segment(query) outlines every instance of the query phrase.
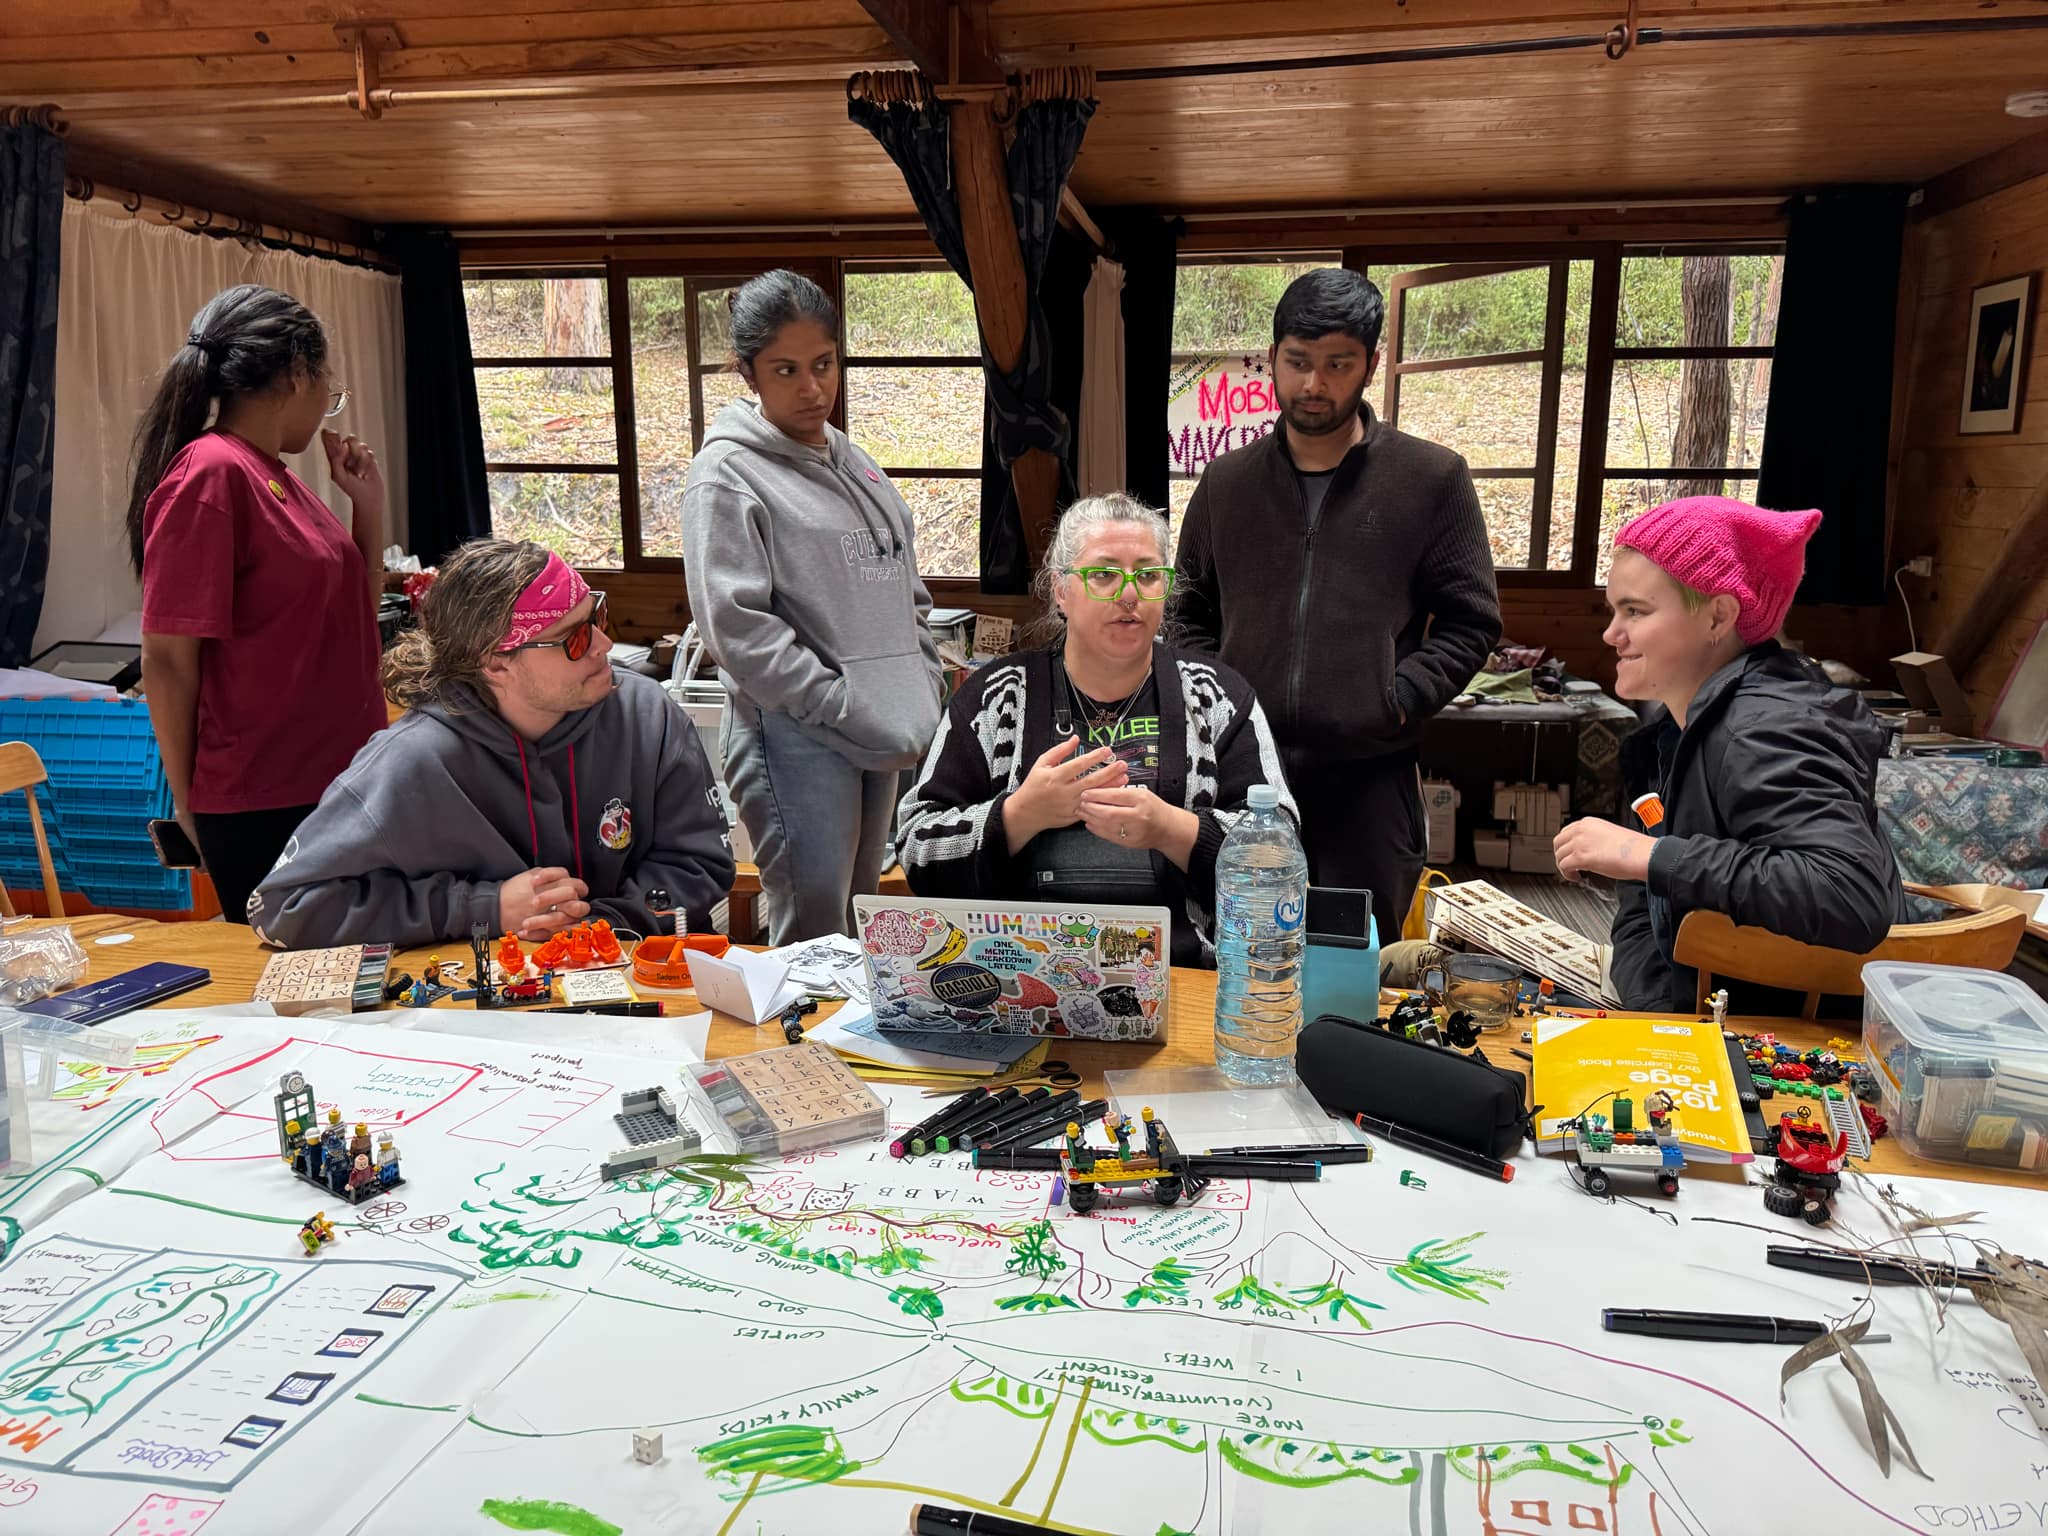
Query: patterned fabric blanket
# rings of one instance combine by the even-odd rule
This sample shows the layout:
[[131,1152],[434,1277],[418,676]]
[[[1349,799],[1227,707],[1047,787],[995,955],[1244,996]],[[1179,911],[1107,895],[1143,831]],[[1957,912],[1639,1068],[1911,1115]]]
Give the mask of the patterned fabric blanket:
[[1927,758],[1887,759],[1878,764],[1876,807],[1906,881],[1927,884],[1983,883],[2032,889],[2048,886],[2048,768],[2021,769],[1997,768],[1966,760]]

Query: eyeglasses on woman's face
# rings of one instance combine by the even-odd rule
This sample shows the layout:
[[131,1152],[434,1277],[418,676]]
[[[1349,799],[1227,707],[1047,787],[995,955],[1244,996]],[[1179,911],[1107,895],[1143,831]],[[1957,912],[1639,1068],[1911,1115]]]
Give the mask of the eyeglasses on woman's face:
[[1152,602],[1162,601],[1172,592],[1175,570],[1168,566],[1151,566],[1128,570],[1115,566],[1065,567],[1065,573],[1080,578],[1087,598],[1109,603],[1119,600],[1127,589],[1133,589],[1139,601]]
[[351,391],[345,386],[332,386],[329,391],[329,403],[323,414],[330,418],[340,414],[351,400]]

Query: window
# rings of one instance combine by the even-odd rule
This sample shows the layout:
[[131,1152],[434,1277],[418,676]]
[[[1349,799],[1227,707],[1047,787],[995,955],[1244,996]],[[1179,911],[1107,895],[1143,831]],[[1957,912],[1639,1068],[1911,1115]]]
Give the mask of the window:
[[1267,434],[1278,419],[1268,368],[1273,310],[1288,284],[1313,267],[1335,265],[1338,257],[1333,254],[1262,261],[1245,260],[1183,264],[1177,271],[1168,412],[1169,515],[1176,544],[1187,506],[1204,467],[1212,458]]
[[924,576],[975,578],[978,574],[985,389],[973,297],[963,282],[943,264],[849,267],[844,274],[846,357],[842,384],[847,433],[889,475],[913,513],[919,571]]
[[682,555],[682,502],[689,466],[708,429],[726,405],[751,394],[732,357],[729,302],[744,276],[710,278],[666,276],[627,277],[635,423],[635,491],[641,555],[649,559],[679,559]]
[[1373,274],[1388,298],[1381,376],[1381,412],[1390,425],[1457,450],[1470,465],[1497,568],[1566,571],[1571,565],[1592,262],[1559,258],[1544,261],[1456,263]]
[[[1380,371],[1368,396],[1388,424],[1456,449],[1470,464],[1498,569],[1525,582],[1587,584],[1604,580],[1612,537],[1621,521],[1656,502],[1691,493],[1751,494],[1762,446],[1783,261],[1780,246],[1708,250],[1490,253],[1485,261],[1372,263],[1369,249],[1348,251],[1344,260],[1369,274],[1388,300]],[[1178,274],[1167,446],[1175,533],[1201,470],[1212,457],[1266,434],[1278,419],[1267,363],[1272,310],[1288,282],[1336,257],[1189,263]],[[1589,367],[1607,387],[1606,422],[1587,416],[1603,390],[1589,387]]]
[[1622,256],[1596,580],[1606,579],[1613,534],[1625,519],[1662,501],[1698,494],[1752,495],[1762,445],[1784,260],[1782,251],[1702,250],[1676,254],[1627,252]]
[[481,273],[466,276],[464,285],[495,534],[505,538],[534,540],[582,567],[619,567],[625,556],[608,292],[601,272]]

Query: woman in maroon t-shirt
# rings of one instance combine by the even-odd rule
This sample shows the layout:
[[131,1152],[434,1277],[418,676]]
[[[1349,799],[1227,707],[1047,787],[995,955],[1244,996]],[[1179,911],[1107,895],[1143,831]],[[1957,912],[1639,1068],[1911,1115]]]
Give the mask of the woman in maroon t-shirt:
[[[329,375],[326,338],[317,317],[290,295],[253,284],[222,291],[198,312],[139,426],[127,521],[132,557],[143,583],[143,682],[179,821],[197,846],[229,921],[244,921],[248,895],[277,861],[301,820],[387,717],[379,684],[375,609],[385,510],[385,486],[373,452],[354,437],[319,429],[348,399]],[[282,461],[308,447],[318,432],[334,480],[354,505],[349,529]]]

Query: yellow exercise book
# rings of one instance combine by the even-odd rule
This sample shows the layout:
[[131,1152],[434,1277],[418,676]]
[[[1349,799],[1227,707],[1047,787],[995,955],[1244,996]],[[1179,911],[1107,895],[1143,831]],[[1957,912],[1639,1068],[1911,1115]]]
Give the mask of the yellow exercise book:
[[1641,1105],[1646,1095],[1661,1088],[1674,1100],[1673,1123],[1690,1159],[1738,1163],[1754,1158],[1723,1035],[1712,1022],[1617,1016],[1598,1018],[1552,1016],[1535,1025],[1533,1098],[1543,1107],[1537,1122],[1537,1144],[1542,1152],[1566,1150],[1573,1142],[1561,1125],[1587,1110],[1612,1118],[1615,1093],[1635,1101],[1637,1122],[1643,1121]]

